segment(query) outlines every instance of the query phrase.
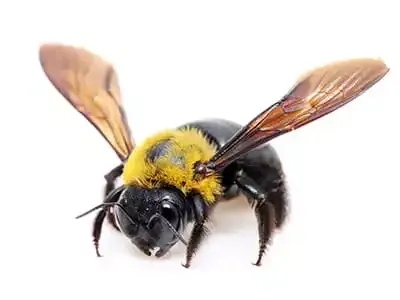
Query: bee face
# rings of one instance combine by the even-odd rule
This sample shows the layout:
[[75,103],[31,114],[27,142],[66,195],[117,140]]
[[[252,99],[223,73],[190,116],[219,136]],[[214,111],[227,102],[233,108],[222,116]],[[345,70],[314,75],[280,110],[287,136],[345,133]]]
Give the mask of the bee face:
[[149,257],[154,250],[155,257],[161,257],[165,255],[171,247],[175,245],[179,240],[176,233],[182,233],[186,225],[186,219],[185,200],[182,194],[178,191],[171,189],[153,189],[149,190],[135,187],[128,187],[121,195],[119,201],[120,206],[115,206],[115,216],[122,233],[139,249]]

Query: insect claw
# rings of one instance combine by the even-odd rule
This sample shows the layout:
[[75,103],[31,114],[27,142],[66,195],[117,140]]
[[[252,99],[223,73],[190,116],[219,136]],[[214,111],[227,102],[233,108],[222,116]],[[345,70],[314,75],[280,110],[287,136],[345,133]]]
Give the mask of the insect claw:
[[259,266],[257,267],[261,266],[261,262],[257,261],[256,263],[252,263],[252,265],[257,266]]
[[102,257],[102,256],[99,251],[99,245],[97,241],[94,242],[97,258],[98,257]]

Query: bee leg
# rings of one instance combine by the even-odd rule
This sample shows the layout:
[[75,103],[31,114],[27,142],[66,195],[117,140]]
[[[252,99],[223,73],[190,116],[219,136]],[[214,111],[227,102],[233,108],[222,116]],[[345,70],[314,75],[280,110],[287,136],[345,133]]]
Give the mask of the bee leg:
[[[94,220],[92,231],[93,242],[95,247],[97,256],[101,257],[99,250],[99,242],[101,235],[102,227],[106,216],[108,220],[115,229],[119,231],[119,229],[115,221],[115,216],[107,209],[103,209],[99,211]],[[113,169],[108,173],[104,177],[106,181],[104,192],[104,198],[103,203],[110,203],[117,202],[119,195],[120,194],[116,194],[116,195],[110,199],[106,200],[108,195],[111,191],[115,189],[115,180],[122,174],[123,168],[123,163]]]
[[106,181],[105,194],[105,196],[115,188],[115,181],[118,177],[122,175],[124,165],[122,164],[120,164],[105,175],[104,177]]
[[182,266],[188,269],[191,265],[192,259],[193,257],[196,253],[200,244],[205,237],[207,235],[208,231],[207,227],[205,225],[205,220],[198,222],[197,221],[194,225],[188,244],[186,252],[186,261]]
[[209,231],[205,224],[208,219],[209,209],[200,195],[195,195],[193,198],[193,208],[195,221],[188,243],[186,251],[186,260],[185,264],[182,264],[183,267],[188,268],[191,266],[191,262],[193,257],[196,253],[201,243],[204,239]]
[[[115,189],[115,182],[118,177],[122,175],[123,169],[124,164],[120,164],[104,176],[106,183],[104,191],[104,200],[105,200],[107,196],[111,191]],[[114,214],[112,213],[108,210],[106,214],[107,218],[109,222],[115,229],[119,231],[119,229],[116,223]],[[108,202],[115,202],[119,199],[112,199],[112,200]],[[115,196],[118,198],[119,194]],[[107,201],[102,201],[105,202]]]
[[99,211],[94,220],[93,229],[92,231],[93,241],[96,250],[96,254],[99,258],[100,257],[102,256],[99,251],[99,242],[101,234],[102,228],[103,223],[106,216],[106,210],[103,210],[103,209]]
[[273,204],[269,202],[266,195],[258,185],[258,184],[245,174],[242,172],[240,172],[235,180],[237,185],[242,191],[246,196],[251,206],[254,208],[258,226],[259,242],[259,252],[257,260],[253,265],[257,266],[261,266],[263,256],[264,256],[268,243],[270,243],[273,232],[275,229],[276,218],[275,217],[275,210]]
[[273,232],[275,228],[275,211],[273,205],[269,202],[263,202],[265,203],[256,204],[255,212],[257,220],[258,225],[259,237],[259,252],[257,260],[253,265],[257,266],[261,266],[263,256],[264,256],[267,246],[270,241]]
[[[95,247],[97,256],[101,258],[101,254],[99,252],[99,242],[101,235],[102,228],[106,215],[108,219],[113,226],[114,227],[119,231],[119,229],[116,224],[115,221],[115,216],[109,210],[109,208],[104,208],[99,211],[94,220],[92,232],[93,240]],[[117,202],[119,197],[120,193],[117,193],[116,195],[106,200],[106,197],[103,202],[106,203],[110,203]]]

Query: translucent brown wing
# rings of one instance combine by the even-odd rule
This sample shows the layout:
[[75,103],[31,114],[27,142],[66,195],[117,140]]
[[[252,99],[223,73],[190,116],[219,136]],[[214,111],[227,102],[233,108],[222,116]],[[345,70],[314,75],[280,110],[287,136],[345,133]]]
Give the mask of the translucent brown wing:
[[355,59],[329,64],[314,70],[302,77],[292,89],[278,102],[269,107],[245,126],[220,149],[208,164],[199,165],[196,171],[204,176],[208,176],[222,169],[247,152],[264,143],[283,134],[301,127],[326,115],[355,99],[385,76],[389,70],[383,61],[372,59]]
[[44,72],[50,81],[55,87],[68,101],[81,114],[99,131],[115,151],[121,160],[125,160],[136,145],[131,136],[130,130],[122,103],[117,75],[112,65],[103,60],[98,56],[83,49],[63,45],[49,44],[41,46],[39,53],[40,62]]

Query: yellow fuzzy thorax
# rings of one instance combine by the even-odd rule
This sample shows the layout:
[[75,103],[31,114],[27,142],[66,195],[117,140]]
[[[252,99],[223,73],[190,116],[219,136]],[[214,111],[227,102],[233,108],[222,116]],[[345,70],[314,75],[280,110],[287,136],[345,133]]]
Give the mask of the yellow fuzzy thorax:
[[[222,188],[219,177],[216,175],[199,180],[194,179],[194,164],[197,162],[207,162],[216,152],[216,148],[208,142],[206,138],[198,129],[187,129],[165,130],[146,139],[142,144],[137,146],[126,161],[122,176],[124,184],[140,186],[146,188],[158,188],[166,185],[178,187],[185,195],[193,191],[198,193],[209,203],[214,202],[216,196],[222,194]],[[168,139],[171,144],[169,151],[152,163],[148,159],[148,154],[154,146]],[[178,163],[174,164],[172,161],[177,158],[183,158],[184,165]]]

